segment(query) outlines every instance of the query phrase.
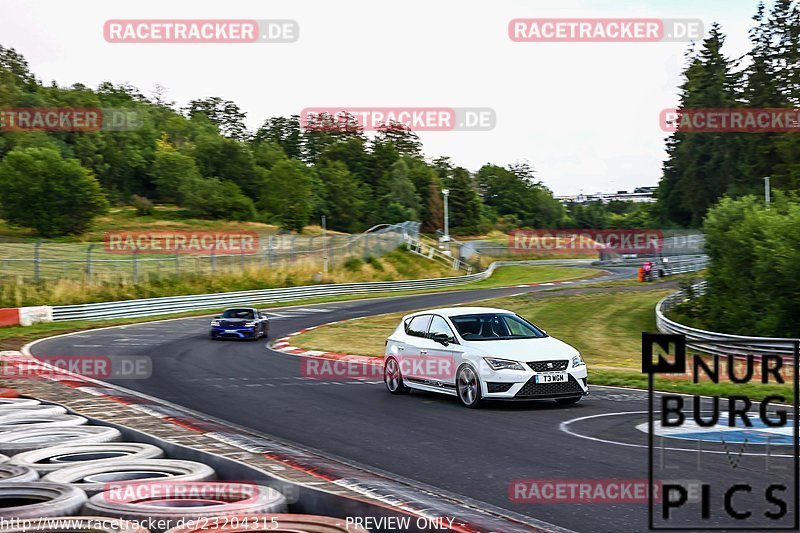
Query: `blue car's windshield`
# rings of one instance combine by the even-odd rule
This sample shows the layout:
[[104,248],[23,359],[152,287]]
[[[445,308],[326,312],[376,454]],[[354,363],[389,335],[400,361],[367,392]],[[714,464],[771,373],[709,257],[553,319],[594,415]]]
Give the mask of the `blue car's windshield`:
[[252,309],[226,309],[222,315],[222,318],[251,319],[254,319],[254,314]]
[[456,316],[450,317],[461,337],[465,340],[473,341],[518,339],[547,337],[545,333],[520,317],[513,314],[489,313],[485,314],[477,314]]

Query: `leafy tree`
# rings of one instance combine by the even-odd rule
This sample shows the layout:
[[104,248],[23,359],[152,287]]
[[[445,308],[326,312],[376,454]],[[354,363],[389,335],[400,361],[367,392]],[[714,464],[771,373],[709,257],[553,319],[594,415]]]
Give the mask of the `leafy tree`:
[[234,183],[216,178],[205,178],[199,177],[183,183],[180,193],[184,200],[183,204],[188,210],[190,215],[200,218],[220,219],[241,221],[252,220],[256,217],[256,211],[252,200],[244,195]]
[[40,236],[49,237],[81,233],[89,227],[93,219],[107,210],[108,204],[100,185],[93,175],[76,160],[63,158],[58,151],[47,148],[27,148],[9,152],[0,164],[0,201],[3,217],[10,223],[36,230]]
[[477,234],[481,225],[481,202],[468,171],[460,166],[452,170],[452,177],[444,183],[444,187],[449,189],[449,224],[451,232],[455,234]]
[[392,164],[386,186],[387,192],[383,199],[384,204],[387,205],[394,203],[405,208],[405,213],[411,216],[404,220],[419,220],[419,215],[421,207],[421,202],[413,183],[409,177],[409,168],[407,163],[402,158]]
[[216,97],[214,97],[191,101],[186,109],[190,117],[194,117],[201,114],[206,117],[217,126],[222,135],[234,139],[243,140],[247,138],[248,134],[244,121],[246,119],[246,115],[234,102]]
[[269,194],[261,198],[259,206],[267,211],[269,215],[285,229],[301,231],[308,222],[314,208],[313,178],[312,176],[313,170],[300,161],[290,159],[276,164],[268,173],[266,181]]
[[303,156],[303,151],[302,133],[299,118],[296,114],[288,118],[284,117],[274,117],[267,119],[262,126],[256,133],[254,137],[254,142],[259,143],[266,141],[274,143],[280,146],[289,158],[299,159]]
[[746,196],[736,200],[727,197],[709,211],[703,227],[706,236],[705,249],[711,260],[707,273],[708,286],[704,297],[703,308],[707,310],[706,319],[712,329],[746,335],[788,337],[800,337],[800,323],[796,320],[800,313],[800,201],[777,192],[775,200],[769,207],[764,206],[763,200],[755,196]]
[[201,177],[193,158],[179,152],[164,139],[157,141],[157,147],[151,175],[160,201],[182,204],[184,199],[183,193],[191,189],[191,185],[197,182]]
[[343,163],[336,161],[326,163],[316,169],[323,188],[323,204],[322,213],[326,215],[328,227],[334,230],[346,232],[356,232],[363,228],[363,211],[365,204],[365,193],[364,189],[356,178]]

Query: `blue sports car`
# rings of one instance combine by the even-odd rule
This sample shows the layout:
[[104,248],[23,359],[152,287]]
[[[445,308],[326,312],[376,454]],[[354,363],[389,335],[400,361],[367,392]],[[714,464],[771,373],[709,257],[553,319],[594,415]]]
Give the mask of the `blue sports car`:
[[267,338],[269,331],[269,321],[267,317],[254,308],[231,308],[225,310],[222,314],[215,317],[211,323],[210,338],[215,339],[230,338],[255,340],[261,337]]

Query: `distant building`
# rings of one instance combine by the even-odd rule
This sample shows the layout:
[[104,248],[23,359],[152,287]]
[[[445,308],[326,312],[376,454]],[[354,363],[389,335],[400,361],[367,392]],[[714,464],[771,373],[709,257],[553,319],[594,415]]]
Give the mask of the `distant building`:
[[560,196],[555,196],[556,199],[563,203],[580,203],[584,204],[598,201],[607,203],[613,200],[646,203],[656,201],[655,195],[657,188],[656,186],[648,186],[644,187],[636,187],[633,192],[623,191],[618,191],[615,193],[604,193],[600,192],[593,194],[584,194]]

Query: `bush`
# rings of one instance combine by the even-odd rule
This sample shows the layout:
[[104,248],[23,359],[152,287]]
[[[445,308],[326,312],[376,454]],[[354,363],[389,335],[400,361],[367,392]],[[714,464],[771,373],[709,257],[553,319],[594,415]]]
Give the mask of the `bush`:
[[380,260],[375,257],[371,256],[370,256],[366,259],[366,263],[373,267],[375,270],[380,271],[384,271],[384,267]]
[[108,203],[99,183],[90,171],[84,168],[77,159],[65,159],[57,150],[50,148],[27,148],[14,150],[7,154],[0,165],[0,203],[2,207],[2,216],[11,224],[34,229],[43,237],[51,237],[81,233],[88,229],[95,217],[107,211]]
[[705,248],[710,260],[707,277],[708,286],[702,302],[707,321],[713,329],[736,334],[762,336],[800,337],[800,323],[797,319],[800,314],[800,201],[777,192],[774,202],[767,208],[759,197],[749,196],[736,200],[726,198],[708,212],[704,225],[706,237]]
[[137,195],[133,195],[131,198],[130,203],[136,210],[136,216],[148,216],[154,214],[154,205],[152,201],[145,197]]
[[236,184],[216,178],[199,178],[187,183],[181,193],[184,198],[183,204],[188,210],[190,215],[202,218],[206,218],[245,221],[256,219],[256,211],[252,200],[245,196]]
[[364,263],[360,258],[356,257],[350,257],[345,261],[344,266],[345,269],[351,272],[357,272],[361,270],[364,264]]

